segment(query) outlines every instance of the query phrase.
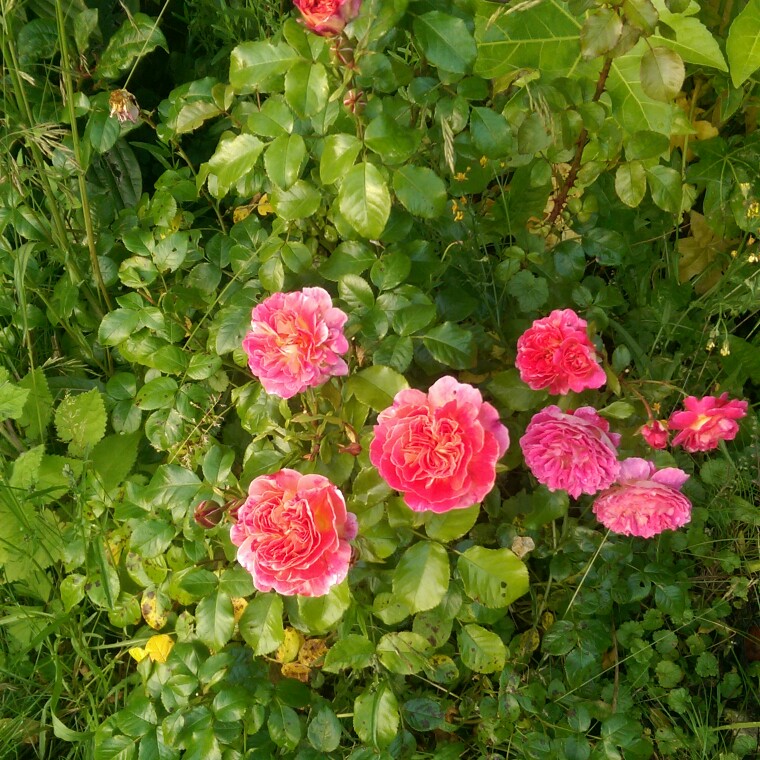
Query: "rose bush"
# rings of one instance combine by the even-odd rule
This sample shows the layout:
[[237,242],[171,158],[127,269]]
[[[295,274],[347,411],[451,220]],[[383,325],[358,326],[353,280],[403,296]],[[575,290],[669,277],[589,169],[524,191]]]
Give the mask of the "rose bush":
[[405,501],[412,510],[441,512],[470,506],[482,500],[495,484],[495,464],[508,448],[509,436],[494,407],[483,400],[479,391],[470,385],[461,383],[447,375],[434,383],[426,394],[419,390],[407,389],[396,394],[393,405],[380,413],[370,448],[370,459],[390,486],[403,494]]
[[348,366],[340,356],[348,351],[348,344],[342,329],[348,317],[343,311],[333,306],[330,296],[323,288],[312,287],[289,293],[274,293],[255,307],[252,312],[251,329],[243,339],[243,348],[247,354],[249,367],[267,392],[287,399],[311,387],[319,386],[332,376],[339,376],[348,374]]
[[527,465],[535,477],[552,491],[560,489],[565,490],[576,499],[581,493],[594,494],[612,484],[618,474],[617,447],[620,440],[619,434],[609,432],[609,423],[591,407],[584,407],[565,413],[559,407],[552,405],[535,414],[528,425],[520,443]]
[[247,499],[237,512],[237,522],[231,528],[231,541],[238,547],[237,559],[252,575],[254,586],[260,591],[267,592],[273,590],[283,595],[322,596],[334,585],[342,582],[346,577],[351,557],[350,541],[357,535],[356,517],[347,511],[342,493],[325,477],[317,474],[305,475],[291,469],[283,469],[276,473],[255,478],[250,485]]
[[629,536],[650,538],[666,530],[674,530],[688,523],[691,518],[691,503],[679,490],[689,478],[688,474],[677,468],[665,468],[658,470],[652,462],[639,458],[628,458],[622,462],[616,484],[599,495],[594,502],[593,511],[601,523],[614,532]]
[[679,431],[671,443],[675,446],[680,445],[690,453],[715,449],[721,440],[733,440],[740,429],[736,420],[746,417],[748,405],[746,401],[733,399],[729,400],[727,392],[718,397],[708,396],[698,399],[691,395],[684,400],[685,411],[674,412],[667,423],[670,429]]
[[570,309],[552,311],[547,317],[535,320],[532,326],[518,339],[516,364],[522,380],[535,390],[546,390],[553,394],[565,394],[572,390],[576,392],[598,388],[605,384],[606,376],[600,364],[594,347],[587,335],[587,322]]
[[304,23],[311,31],[323,36],[332,36],[340,33],[348,22],[358,15],[362,0],[294,0],[294,4],[300,12]]

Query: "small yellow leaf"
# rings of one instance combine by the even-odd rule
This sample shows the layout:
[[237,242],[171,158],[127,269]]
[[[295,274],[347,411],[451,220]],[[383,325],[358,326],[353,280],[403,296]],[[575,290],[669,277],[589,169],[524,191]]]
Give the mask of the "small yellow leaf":
[[234,621],[237,624],[239,621],[249,602],[244,598],[240,597],[236,597],[231,600],[232,601]]
[[301,633],[291,627],[286,627],[284,633],[283,643],[276,649],[275,658],[279,663],[288,663],[295,660],[303,643],[304,639]]
[[150,590],[146,589],[142,595],[141,606],[141,611],[143,618],[148,625],[155,630],[159,630],[165,626],[168,621],[169,610],[165,608],[163,604],[160,604],[155,590]]
[[238,223],[243,221],[249,216],[251,212],[251,207],[248,205],[236,207],[233,212],[233,223],[237,224]]
[[145,645],[145,651],[150,657],[152,661],[156,662],[165,663],[174,645],[173,639],[168,634],[159,634],[151,637]]
[[148,654],[144,648],[138,647],[133,647],[128,650],[129,655],[138,663],[142,661]]
[[323,639],[308,639],[303,644],[298,654],[298,661],[302,664],[308,667],[320,666],[324,657],[328,651],[328,647]]
[[269,202],[268,198],[268,194],[264,193],[261,197],[258,203],[257,208],[258,213],[262,216],[266,216],[268,214],[274,213],[274,208]]

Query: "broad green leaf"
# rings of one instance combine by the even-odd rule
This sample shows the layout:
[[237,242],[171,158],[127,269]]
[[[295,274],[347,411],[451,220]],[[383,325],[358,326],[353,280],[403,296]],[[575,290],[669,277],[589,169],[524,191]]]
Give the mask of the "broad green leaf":
[[393,189],[401,204],[413,215],[428,219],[433,219],[442,215],[446,209],[446,187],[442,179],[429,168],[406,165],[397,170],[393,174]]
[[361,141],[353,135],[339,133],[328,135],[324,140],[319,169],[321,181],[325,184],[332,184],[342,178],[353,165],[362,147]]
[[681,174],[677,170],[661,165],[655,165],[646,172],[652,197],[656,205],[664,210],[674,214],[680,214],[683,194]]
[[546,279],[535,275],[525,268],[515,274],[510,280],[507,286],[507,292],[517,299],[521,311],[528,313],[535,311],[544,306],[549,296],[548,285]]
[[223,198],[236,183],[252,171],[264,147],[263,143],[253,135],[242,134],[221,141],[216,150],[207,163],[202,165],[201,176],[205,176],[209,184],[209,190],[214,197]]
[[297,134],[279,136],[268,147],[264,155],[264,165],[268,176],[276,185],[287,190],[299,177],[306,155],[306,146],[302,137]]
[[390,195],[384,178],[380,171],[371,163],[361,162],[350,169],[341,183],[338,195],[338,208],[349,224],[361,235],[370,239],[380,238],[390,214],[391,204]]
[[314,215],[321,203],[322,195],[315,186],[305,180],[297,180],[287,191],[276,187],[271,194],[271,203],[278,215],[283,219],[289,221],[306,218]]
[[105,490],[109,491],[121,484],[131,470],[136,460],[138,445],[142,436],[140,432],[107,436],[96,445],[92,452],[92,464],[99,481]]
[[146,518],[140,520],[134,528],[130,540],[130,550],[145,558],[152,558],[164,553],[171,543],[175,535],[175,528],[164,520]]
[[266,90],[272,79],[286,73],[297,63],[301,62],[302,58],[288,45],[284,43],[275,43],[263,41],[245,42],[235,47],[230,55],[230,68],[229,77],[230,83],[237,94],[246,94],[259,90]]
[[98,341],[105,346],[115,346],[122,342],[132,335],[135,331],[139,322],[139,312],[129,309],[118,308],[105,315],[99,327],[98,334]]
[[475,64],[475,73],[487,79],[509,76],[523,69],[541,70],[542,77],[567,76],[576,69],[581,60],[580,37],[581,24],[562,0],[549,0],[526,8],[516,13],[504,13],[494,5],[485,3],[480,6],[476,20],[475,38],[477,42],[477,60]]
[[224,647],[231,637],[234,629],[234,622],[232,602],[229,596],[220,590],[211,596],[204,598],[198,603],[195,614],[196,620],[196,633],[199,639],[213,651],[219,651]]
[[362,403],[379,412],[392,405],[395,395],[400,391],[409,387],[408,383],[404,376],[389,367],[376,365],[354,373],[346,382],[346,390],[354,396]]
[[612,113],[625,133],[629,134],[643,130],[649,130],[669,136],[675,110],[675,105],[655,100],[646,94],[641,85],[641,61],[643,55],[648,49],[644,41],[640,41],[634,48],[625,55],[614,58],[607,81],[607,89],[613,105]]
[[298,61],[288,71],[285,78],[285,100],[297,115],[303,118],[313,116],[325,108],[329,94],[329,86],[326,69],[321,63],[313,63],[306,61]]
[[394,694],[385,683],[381,683],[368,689],[358,696],[354,703],[353,723],[357,736],[364,742],[380,749],[387,747],[396,737],[398,731],[399,719],[398,703]]
[[275,701],[270,708],[270,714],[267,723],[267,727],[270,737],[275,744],[284,750],[293,750],[301,740],[301,725],[297,714],[293,708]]
[[463,536],[472,528],[476,521],[480,510],[479,504],[463,509],[453,509],[441,514],[429,512],[425,513],[425,530],[428,536],[437,541],[450,541]]
[[326,705],[321,705],[313,714],[307,730],[307,737],[312,747],[320,752],[334,752],[340,744],[341,732],[341,725],[333,710]]
[[26,429],[26,434],[31,440],[41,439],[52,417],[53,398],[48,385],[47,379],[41,369],[35,368],[19,381],[18,388],[28,389],[29,393],[23,407],[23,413],[18,419],[18,424]]
[[474,600],[488,607],[506,607],[528,591],[529,584],[527,566],[508,549],[489,549],[478,546],[473,546],[460,555],[457,565],[466,593]]
[[30,389],[17,386],[9,381],[9,373],[4,368],[0,368],[0,421],[8,419],[18,419],[22,417],[25,405],[30,393]]
[[84,138],[92,147],[98,153],[104,153],[110,150],[115,144],[119,138],[120,134],[120,126],[119,122],[116,118],[112,118],[108,112],[104,110],[95,110],[91,114],[84,132]]
[[374,264],[377,259],[375,253],[367,244],[356,241],[346,241],[338,245],[332,253],[327,261],[320,266],[319,271],[322,276],[331,281],[338,281],[347,274],[360,275]]
[[406,721],[411,729],[417,731],[433,731],[437,729],[443,729],[445,726],[445,719],[444,712],[441,705],[437,702],[428,698],[417,698],[406,701],[403,706],[404,716]]
[[401,558],[393,574],[393,593],[408,606],[412,613],[431,609],[439,604],[448,588],[450,574],[448,556],[444,547],[431,541],[421,541],[408,548]]
[[377,656],[383,666],[393,673],[406,676],[419,672],[425,668],[427,659],[425,654],[428,649],[428,645],[426,641],[421,635],[407,631],[384,634],[378,643],[376,651]]
[[427,60],[439,68],[457,74],[464,74],[469,71],[477,55],[477,50],[474,39],[463,20],[439,11],[430,11],[414,18],[413,25],[416,41]]
[[385,165],[398,165],[408,161],[418,147],[419,139],[418,132],[408,126],[403,126],[390,116],[385,114],[380,114],[367,125],[364,135],[365,145],[380,156]]
[[470,130],[474,146],[478,152],[492,159],[500,159],[511,154],[513,146],[513,137],[510,126],[503,115],[485,107],[474,107],[470,115]]
[[[654,34],[649,39],[653,45],[668,47],[678,53],[685,62],[703,66],[709,66],[724,72],[729,71],[717,40],[710,31],[694,14],[698,12],[697,5],[692,3],[683,13],[674,13],[669,10],[664,0],[653,0],[653,4],[659,15],[661,28],[663,24],[675,33],[675,40],[672,34]],[[757,66],[760,67],[760,43],[756,43],[758,53]],[[748,51],[745,47],[742,54],[745,61]],[[760,23],[760,9],[757,16]],[[756,22],[755,31],[759,28]]]
[[[351,596],[347,581],[332,587],[326,595],[319,597],[308,597],[300,596],[288,598],[288,613],[293,626],[302,630],[307,633],[320,634],[333,630],[351,604]],[[295,601],[295,613],[293,609]]]
[[157,409],[168,408],[172,406],[178,389],[177,381],[172,378],[162,376],[153,379],[144,385],[138,392],[135,398],[135,403],[138,408],[145,410],[153,410]]
[[471,670],[478,673],[493,673],[503,670],[506,659],[506,647],[498,635],[476,624],[469,624],[462,627],[457,638],[462,662]]
[[726,49],[733,86],[739,88],[760,66],[760,19],[760,0],[748,0],[747,4],[732,22],[726,43]]
[[283,602],[281,597],[275,593],[259,594],[249,602],[239,622],[239,627],[242,637],[251,648],[256,656],[270,653],[277,649],[284,640],[284,629],[282,620],[283,610]]
[[69,443],[69,450],[72,455],[79,456],[99,442],[105,434],[106,416],[104,404],[100,393],[94,389],[82,394],[69,396],[60,403],[55,413],[55,425],[60,439]]
[[620,39],[623,29],[623,21],[615,10],[603,6],[593,11],[587,16],[580,33],[580,41],[582,57],[589,60],[608,53],[615,47]]
[[634,208],[638,206],[643,199],[646,192],[646,172],[643,164],[639,161],[630,161],[619,165],[615,175],[615,189],[619,199],[628,206]]
[[22,491],[30,491],[39,479],[42,461],[44,454],[44,445],[39,445],[21,453],[13,463],[10,477],[7,484],[12,488]]
[[96,738],[94,750],[94,760],[134,760],[136,753],[135,739],[119,734],[98,741],[96,733]]
[[163,34],[158,27],[158,20],[149,17],[142,13],[132,13],[110,39],[108,45],[101,55],[96,70],[96,77],[107,79],[115,79],[132,66],[136,59],[141,58],[157,48],[161,47],[168,52],[167,42]]
[[426,333],[423,337],[423,342],[425,346],[436,360],[449,367],[456,369],[467,369],[474,364],[476,350],[472,333],[468,330],[452,322],[444,322]]
[[640,80],[644,92],[650,97],[657,101],[668,102],[674,99],[680,91],[685,78],[685,66],[679,54],[670,48],[662,47],[653,47],[645,51],[641,59]]
[[322,670],[327,672],[336,673],[348,668],[357,669],[370,667],[375,651],[375,645],[365,637],[355,634],[350,634],[337,641],[327,652]]

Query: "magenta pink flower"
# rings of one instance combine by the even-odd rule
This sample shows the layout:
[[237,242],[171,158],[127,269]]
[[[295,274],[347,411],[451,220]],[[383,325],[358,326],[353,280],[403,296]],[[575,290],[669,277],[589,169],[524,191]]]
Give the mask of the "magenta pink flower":
[[594,347],[587,335],[587,322],[570,309],[552,311],[549,316],[538,320],[518,339],[516,364],[522,380],[535,390],[547,389],[550,394],[566,394],[571,390],[577,392],[601,387],[605,383],[606,375],[600,364]]
[[357,534],[357,522],[354,515],[347,512],[343,494],[325,477],[317,474],[303,475],[292,469],[284,469],[274,474],[257,477],[250,484],[248,497],[237,513],[237,523],[231,527],[231,540],[238,547],[237,560],[251,573],[255,588],[264,593],[273,590],[284,595],[300,595],[313,597],[325,595],[333,585],[341,583],[346,578],[351,556],[350,542]]
[[652,419],[638,431],[652,449],[663,449],[667,447],[669,438],[669,430],[667,424],[660,421]]
[[243,340],[243,348],[248,356],[249,367],[267,392],[287,399],[311,387],[319,386],[332,376],[346,375],[348,371],[347,363],[338,355],[348,352],[348,344],[342,329],[348,317],[343,311],[333,306],[329,295],[323,288],[311,287],[295,292],[273,294],[253,309],[251,328]]
[[323,36],[333,36],[338,34],[342,31],[346,24],[358,15],[362,0],[294,0],[294,4],[301,13],[303,22],[311,31]]
[[414,511],[432,511],[438,513],[471,506],[481,501],[494,485],[496,461],[506,452],[509,445],[508,430],[500,422],[495,408],[483,400],[479,391],[470,385],[460,383],[453,377],[447,376],[438,380],[426,393],[408,388],[396,394],[393,405],[380,413],[369,452],[370,459],[390,486],[403,494],[406,503]]
[[653,463],[639,458],[628,458],[622,462],[616,484],[598,496],[593,505],[593,511],[601,523],[614,532],[625,535],[649,538],[667,530],[675,530],[688,523],[691,516],[691,502],[679,491],[689,476],[679,468],[665,468],[658,471]]
[[612,484],[618,474],[617,447],[621,435],[609,432],[609,423],[591,407],[584,407],[566,413],[553,404],[534,415],[520,442],[526,463],[535,477],[551,491],[565,490],[576,499],[581,493],[594,494]]
[[739,428],[737,421],[747,415],[748,401],[733,399],[729,401],[727,393],[723,393],[720,397],[706,396],[701,399],[689,395],[683,402],[686,411],[674,412],[667,423],[671,429],[680,431],[673,440],[673,446],[682,445],[687,452],[705,451],[717,448],[720,440],[733,440],[737,435]]

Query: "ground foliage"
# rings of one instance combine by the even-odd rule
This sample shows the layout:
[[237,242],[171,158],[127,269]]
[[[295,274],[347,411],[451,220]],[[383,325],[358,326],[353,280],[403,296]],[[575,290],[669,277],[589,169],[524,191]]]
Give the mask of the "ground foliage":
[[[757,752],[760,537],[758,418],[752,407],[738,439],[710,455],[657,452],[655,460],[690,472],[691,525],[648,541],[611,535],[595,522],[588,501],[538,487],[524,467],[517,439],[548,396],[522,384],[514,367],[516,338],[552,308],[573,308],[593,324],[609,382],[573,401],[596,406],[622,436],[621,455],[651,456],[637,431],[650,415],[666,417],[684,396],[721,391],[756,402],[760,371],[758,321],[760,190],[757,130],[760,4],[679,0],[481,2],[364,0],[359,17],[335,40],[310,33],[291,8],[268,3],[2,0],[2,168],[0,172],[1,457],[0,558],[5,585],[0,638],[2,756],[111,759],[284,757],[505,758],[741,758]],[[426,388],[446,373],[477,386],[498,409],[513,438],[495,488],[480,506],[439,515],[414,514],[384,483],[366,455],[375,417],[404,386]],[[249,574],[235,563],[226,513],[256,476],[286,467],[324,474],[342,489],[360,524],[349,579],[319,599],[254,593]],[[350,375],[287,402],[268,396],[250,375],[241,346],[253,306],[270,293],[322,285],[349,315]],[[110,116],[109,93],[122,87],[135,95],[142,110],[135,124]]]

